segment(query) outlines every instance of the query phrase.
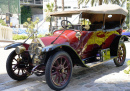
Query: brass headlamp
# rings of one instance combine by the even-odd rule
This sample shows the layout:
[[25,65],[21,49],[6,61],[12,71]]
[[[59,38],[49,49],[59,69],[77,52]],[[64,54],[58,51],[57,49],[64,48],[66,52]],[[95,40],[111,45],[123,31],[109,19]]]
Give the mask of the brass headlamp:
[[25,51],[26,51],[26,48],[23,46],[17,46],[15,50],[16,54],[20,54]]

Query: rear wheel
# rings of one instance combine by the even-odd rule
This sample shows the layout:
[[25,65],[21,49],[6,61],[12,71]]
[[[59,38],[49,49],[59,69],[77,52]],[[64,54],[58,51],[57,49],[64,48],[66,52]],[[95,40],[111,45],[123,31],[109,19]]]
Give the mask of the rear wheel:
[[68,84],[70,80],[72,73],[72,65],[73,67],[72,62],[70,56],[68,55],[69,54],[63,51],[60,51],[51,56],[50,57],[48,61],[46,66],[45,73],[46,81],[50,88],[54,90],[61,90],[65,88]]
[[17,55],[15,51],[12,51],[9,56],[7,60],[6,65],[7,72],[10,77],[15,80],[19,80],[18,81],[26,79],[28,76],[27,77],[27,72],[29,72],[30,68],[30,67],[29,63],[24,61],[21,56],[21,54]]
[[119,42],[118,51],[117,55],[118,57],[114,59],[114,62],[117,67],[122,66],[124,64],[126,57],[126,48],[124,43],[123,42]]

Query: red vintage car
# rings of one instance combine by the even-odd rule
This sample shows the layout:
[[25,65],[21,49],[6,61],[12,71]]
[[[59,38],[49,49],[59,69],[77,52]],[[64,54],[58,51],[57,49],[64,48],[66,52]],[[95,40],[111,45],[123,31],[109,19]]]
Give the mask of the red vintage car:
[[[10,77],[15,80],[23,80],[25,79],[34,73],[38,76],[41,76],[45,74],[46,81],[50,88],[54,90],[61,90],[65,88],[68,84],[72,75],[72,70],[75,65],[85,67],[92,67],[107,61],[113,59],[116,66],[121,66],[124,64],[126,56],[126,49],[123,41],[127,41],[129,39],[125,36],[121,35],[122,31],[122,25],[124,21],[127,14],[127,10],[124,9],[117,5],[103,5],[101,6],[93,7],[89,8],[70,11],[56,12],[50,14],[51,18],[50,23],[50,31],[52,35],[40,38],[37,38],[33,39],[31,44],[26,44],[27,39],[26,41],[22,43],[14,43],[9,45],[5,47],[5,50],[12,48],[17,48],[13,51],[12,51],[7,60],[6,69],[7,67],[7,72]],[[54,24],[54,21],[58,23]]]

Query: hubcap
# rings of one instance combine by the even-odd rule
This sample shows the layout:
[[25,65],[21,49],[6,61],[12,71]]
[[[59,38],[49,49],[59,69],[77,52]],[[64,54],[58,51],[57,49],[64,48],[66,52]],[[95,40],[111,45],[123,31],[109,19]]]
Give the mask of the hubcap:
[[67,57],[65,56],[59,56],[61,57],[55,58],[57,59],[53,62],[51,70],[51,78],[54,84],[58,86],[61,86],[65,84],[69,78],[70,74],[71,66],[69,61]]
[[22,59],[20,53],[19,55],[17,55],[13,58],[12,63],[12,71],[13,71],[15,75],[19,76],[23,76],[27,74],[27,69],[29,68],[29,64],[24,64],[26,63],[22,62]]

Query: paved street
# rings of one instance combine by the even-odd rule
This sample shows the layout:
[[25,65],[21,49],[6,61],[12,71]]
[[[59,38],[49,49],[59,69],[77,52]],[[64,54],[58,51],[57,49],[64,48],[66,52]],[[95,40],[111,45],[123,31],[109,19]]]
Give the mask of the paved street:
[[[123,70],[126,68],[127,68],[126,63],[122,66],[120,67],[116,67],[114,64],[113,60],[107,62],[89,69],[88,68],[78,67],[74,67],[73,71],[73,75],[69,84],[63,91],[130,91],[130,75],[124,74]],[[46,83],[45,78],[45,76],[38,77],[34,75],[31,76],[27,79],[23,81],[17,81],[13,80],[7,75],[6,70],[6,60],[9,54],[13,49],[9,50],[3,50],[3,48],[0,48],[0,91],[4,90],[5,91],[52,91],[48,86]],[[126,61],[130,60],[130,43],[126,42],[126,46],[127,52]]]

